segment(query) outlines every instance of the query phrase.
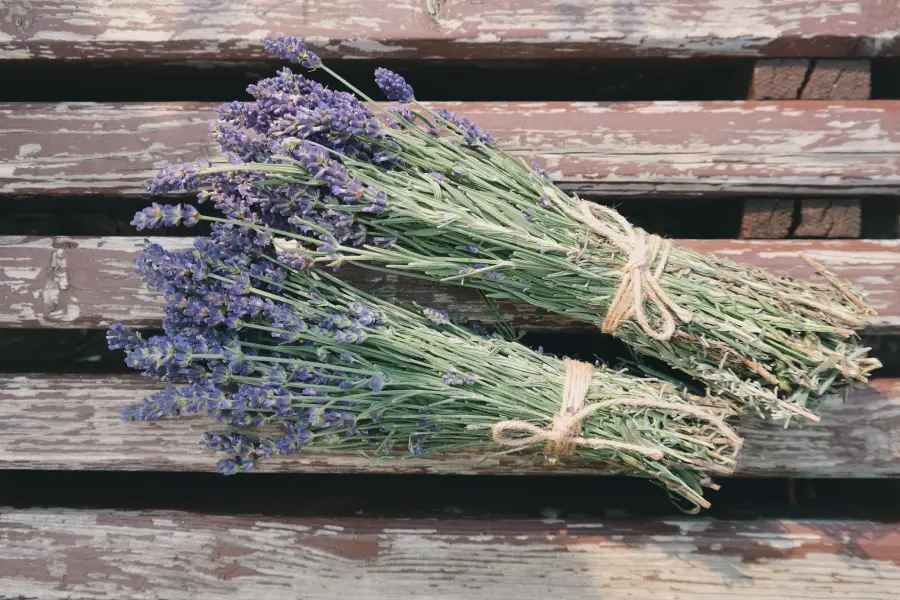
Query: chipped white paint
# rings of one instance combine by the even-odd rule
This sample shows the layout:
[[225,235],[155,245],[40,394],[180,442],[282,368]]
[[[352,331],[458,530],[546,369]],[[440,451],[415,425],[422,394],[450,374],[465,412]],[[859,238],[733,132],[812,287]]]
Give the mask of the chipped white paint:
[[[448,103],[455,109],[493,132],[507,149],[539,161],[562,184],[580,193],[669,196],[719,193],[808,195],[900,195],[900,102],[874,101],[843,104],[798,101],[791,110],[783,104],[719,102],[669,102],[614,104],[544,102]],[[0,149],[0,193],[69,194],[105,192],[130,195],[143,193],[142,181],[157,168],[202,157],[222,159],[208,135],[208,121],[214,117],[213,104],[0,104],[0,133],[11,150],[41,141],[41,152],[25,157]],[[834,122],[856,124],[849,128],[833,127]]]
[[[143,246],[143,238],[116,237],[102,238],[28,238],[0,236],[0,269],[24,269],[21,277],[9,275],[0,279],[0,316],[7,326],[32,327],[104,327],[115,321],[138,327],[157,327],[162,317],[163,302],[160,295],[147,289],[134,273],[133,259]],[[842,278],[862,287],[879,310],[879,317],[871,331],[883,331],[895,325],[900,313],[900,240],[788,240],[782,241],[695,240],[681,242],[703,252],[714,252],[739,261],[767,268],[778,274],[815,279],[814,272],[799,258],[798,251],[803,250]],[[381,294],[450,309],[460,318],[483,322],[491,319],[485,305],[473,291],[466,288],[436,285],[409,278],[391,277],[357,269],[347,271],[347,278],[364,289],[377,283]],[[519,327],[555,328],[574,325],[560,317],[520,303],[500,303],[501,311],[510,322]],[[193,242],[186,238],[150,238],[172,251],[185,248]],[[869,276],[864,285],[858,280]],[[17,308],[3,311],[4,306]]]
[[[296,600],[298,591],[325,600],[349,600],[375,598],[415,598],[425,600],[469,600],[473,598],[520,598],[525,600],[562,596],[569,600],[631,600],[637,596],[665,600],[679,600],[699,592],[710,598],[740,597],[747,600],[893,599],[900,580],[898,525],[856,521],[704,521],[708,526],[704,532],[655,541],[651,533],[665,531],[670,526],[650,519],[638,529],[612,519],[603,530],[566,533],[565,524],[550,527],[531,520],[504,521],[455,519],[411,520],[404,527],[393,526],[401,520],[268,518],[226,517],[188,513],[170,514],[177,527],[157,524],[168,513],[50,509],[6,509],[0,516],[0,588],[11,597],[118,599],[124,597],[152,597],[170,600],[217,600],[223,597],[257,597],[269,600]],[[340,523],[346,532],[324,541],[315,534],[331,523]],[[849,534],[847,539],[832,534],[836,528]],[[794,545],[795,535],[807,534]],[[782,539],[792,539],[787,549]]]
[[16,155],[16,158],[19,159],[27,158],[35,155],[39,153],[41,149],[41,145],[37,143],[27,143],[20,146]]
[[[213,471],[218,456],[197,444],[204,430],[213,425],[203,418],[181,418],[160,422],[123,422],[119,417],[120,410],[159,390],[161,385],[138,376],[69,376],[38,374],[0,374],[0,468],[188,471]],[[875,380],[871,389],[852,389],[847,398],[829,397],[820,411],[822,422],[815,424],[794,424],[785,431],[779,422],[764,422],[748,416],[738,426],[746,441],[738,462],[738,475],[859,478],[900,476],[900,379]],[[412,458],[394,461],[373,461],[353,452],[310,452],[288,458],[263,461],[256,470],[262,472],[397,473],[426,471],[433,474],[522,473],[548,473],[547,463],[540,458],[514,455],[484,459],[483,453],[461,453],[431,458]],[[597,473],[596,466],[561,460],[552,469],[552,474]],[[560,522],[560,512],[548,509],[541,514],[547,524]],[[683,535],[701,532],[686,525],[676,525]],[[576,527],[589,528],[589,522]]]

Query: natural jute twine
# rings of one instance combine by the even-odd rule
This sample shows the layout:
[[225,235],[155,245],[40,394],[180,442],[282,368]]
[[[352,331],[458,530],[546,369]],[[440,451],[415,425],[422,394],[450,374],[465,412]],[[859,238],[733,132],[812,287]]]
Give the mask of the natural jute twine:
[[[598,235],[606,239],[629,258],[621,270],[622,279],[601,326],[603,333],[613,334],[623,322],[633,316],[644,333],[656,340],[665,341],[671,338],[676,328],[675,317],[686,323],[692,319],[692,313],[678,306],[660,286],[659,279],[664,270],[672,248],[672,242],[634,227],[613,209],[589,201],[581,201],[576,212],[569,204],[556,199],[557,206]],[[661,320],[657,330],[648,321],[644,308],[645,296],[647,302],[655,306]],[[598,214],[607,216],[619,226],[618,230],[598,218]],[[654,260],[657,265],[653,271]]]
[[[571,454],[577,446],[588,446],[594,448],[608,448],[641,454],[653,459],[661,459],[665,453],[660,449],[599,438],[581,437],[582,422],[596,412],[614,406],[626,406],[652,408],[676,411],[703,419],[713,425],[739,448],[741,440],[725,422],[698,408],[689,405],[641,398],[626,398],[610,400],[584,405],[590,387],[593,369],[591,364],[567,358],[563,360],[565,369],[562,403],[559,413],[553,417],[551,428],[543,429],[527,421],[517,420],[500,421],[492,426],[492,439],[500,445],[512,448],[521,447],[546,442],[548,451],[554,454],[563,455]],[[506,437],[507,431],[531,434],[519,437]]]

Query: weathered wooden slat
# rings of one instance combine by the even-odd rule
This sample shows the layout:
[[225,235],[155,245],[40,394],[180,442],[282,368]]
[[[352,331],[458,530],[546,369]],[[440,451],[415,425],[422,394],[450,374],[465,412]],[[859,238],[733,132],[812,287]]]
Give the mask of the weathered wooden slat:
[[721,56],[828,57],[897,55],[900,18],[892,2],[873,0],[820,0],[813,9],[804,0],[714,0],[666,0],[649,3],[632,0],[494,0],[490,2],[431,0],[346,0],[324,3],[259,0],[249,3],[232,0],[195,0],[188,4],[175,0],[72,3],[61,0],[4,3],[0,36],[0,59],[18,59],[239,60],[265,57],[259,38],[273,30],[300,36],[325,57],[419,58],[585,58],[659,56]]
[[[132,261],[144,243],[140,238],[109,237],[95,238],[0,236],[0,327],[101,328],[118,321],[134,327],[159,327],[163,303],[159,295],[148,290],[134,273]],[[775,273],[816,280],[817,276],[797,254],[802,250],[835,273],[867,292],[870,303],[880,314],[871,332],[886,332],[900,325],[900,240],[685,240],[684,244],[704,252],[715,252],[733,260],[766,268]],[[471,290],[369,271],[347,269],[344,276],[354,284],[384,296],[416,301],[428,306],[447,308],[459,319],[487,322],[491,319],[482,300]],[[510,323],[523,328],[555,328],[573,325],[560,317],[521,303],[503,304],[501,310]],[[183,248],[192,242],[187,238],[153,238],[171,250]]]
[[[618,196],[771,195],[776,197],[838,195],[900,195],[900,101],[842,102],[783,102],[531,103],[444,103],[495,133],[505,147],[543,164],[553,178],[574,192]],[[0,104],[0,195],[140,194],[143,180],[164,166],[219,156],[208,135],[208,123],[215,115],[211,104],[150,103],[122,104]]]
[[256,597],[277,600],[311,597],[323,599],[415,598],[425,600],[458,600],[476,598],[520,598],[526,600],[559,596],[574,600],[624,600],[638,597],[671,600],[688,597],[796,600],[817,599],[890,600],[900,586],[900,524],[863,521],[766,520],[734,521],[703,519],[592,521],[554,520],[316,518],[206,515],[186,512],[41,509],[9,509],[0,513],[0,598],[82,599],[163,598],[170,600],[217,600],[223,597]]
[[[201,417],[182,418],[153,422],[122,422],[118,411],[162,388],[138,376],[14,375],[0,375],[0,469],[125,470],[152,471],[211,471],[219,455],[198,446],[203,432],[216,425]],[[787,430],[780,424],[747,417],[739,427],[746,441],[739,458],[738,475],[746,476],[846,477],[857,478],[900,476],[900,379],[876,379],[869,388],[851,389],[845,398],[828,398],[820,411],[823,420],[816,424],[793,424]],[[481,455],[459,454],[426,459],[384,460],[365,458],[355,453],[307,452],[290,458],[262,461],[258,470],[279,472],[485,474],[596,474],[597,466],[564,460],[549,468],[544,459],[510,455],[483,460]]]

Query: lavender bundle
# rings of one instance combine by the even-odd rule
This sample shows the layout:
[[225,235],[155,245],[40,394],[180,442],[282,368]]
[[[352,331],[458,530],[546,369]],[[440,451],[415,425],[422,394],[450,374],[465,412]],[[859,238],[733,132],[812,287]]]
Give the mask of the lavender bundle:
[[[600,462],[610,472],[649,477],[696,507],[707,506],[701,486],[713,486],[709,474],[732,472],[741,440],[724,420],[732,415],[729,407],[699,399],[665,381],[635,377],[623,371],[542,355],[514,342],[481,336],[453,324],[442,311],[394,305],[361,293],[327,274],[297,268],[298,252],[282,243],[277,251],[268,236],[242,227],[216,224],[211,238],[198,238],[190,251],[170,252],[150,242],[136,262],[140,276],[167,299],[162,335],[146,339],[116,323],[108,332],[109,348],[126,350],[128,365],[157,380],[187,382],[187,386],[167,388],[122,413],[126,420],[145,420],[202,412],[218,420],[225,430],[206,433],[203,445],[227,454],[217,468],[225,474],[247,471],[263,459],[294,454],[306,448],[361,451],[377,457],[428,456],[466,449],[476,453],[543,452]],[[169,221],[197,221],[196,209],[164,208]]]
[[[822,396],[853,381],[864,381],[879,364],[860,344],[856,333],[875,315],[857,294],[844,285],[818,285],[782,277],[710,255],[701,254],[635,228],[613,210],[565,194],[536,167],[514,159],[496,147],[492,136],[460,115],[416,103],[412,89],[400,76],[378,68],[375,82],[398,107],[385,108],[373,102],[379,118],[360,99],[372,101],[350,85],[355,94],[333,91],[286,70],[249,88],[256,102],[223,105],[213,135],[233,162],[229,165],[200,164],[164,171],[147,183],[154,194],[201,188],[200,201],[212,200],[228,218],[271,228],[302,244],[298,266],[351,264],[481,289],[491,298],[525,302],[601,328],[641,353],[658,358],[699,380],[738,409],[768,416],[818,419],[811,411]],[[297,39],[280,37],[266,39],[267,47],[281,57],[328,73],[347,84]],[[164,221],[159,209],[150,209],[134,221],[140,228]]]

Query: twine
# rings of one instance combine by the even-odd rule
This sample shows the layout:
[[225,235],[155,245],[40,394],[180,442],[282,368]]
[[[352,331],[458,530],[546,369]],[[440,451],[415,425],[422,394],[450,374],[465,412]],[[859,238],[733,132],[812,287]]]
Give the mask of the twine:
[[[668,341],[676,330],[675,317],[686,323],[692,319],[692,313],[678,306],[660,286],[659,279],[664,270],[672,248],[672,242],[633,226],[613,209],[588,201],[581,201],[578,211],[573,210],[570,206],[556,198],[557,206],[600,236],[606,239],[629,258],[621,270],[621,281],[600,328],[603,333],[614,334],[622,323],[633,316],[644,333],[657,341]],[[647,302],[655,306],[661,320],[660,326],[656,330],[649,322],[644,309],[645,297]],[[598,218],[598,214],[608,216],[619,226],[618,230]],[[655,260],[656,270],[650,270]]]
[[[680,411],[707,421],[718,429],[739,448],[741,441],[734,431],[723,421],[698,408],[688,405],[642,398],[625,398],[602,401],[585,406],[584,402],[590,387],[593,368],[592,364],[565,358],[563,362],[565,366],[565,374],[561,407],[559,413],[553,417],[552,425],[548,429],[543,429],[527,421],[509,420],[498,422],[492,426],[492,437],[495,442],[503,446],[515,448],[546,442],[548,451],[561,455],[571,454],[577,446],[616,449],[640,454],[652,459],[661,459],[664,453],[661,449],[593,437],[581,437],[582,421],[599,411],[614,406],[628,406]],[[517,437],[507,437],[508,432],[531,434]]]

